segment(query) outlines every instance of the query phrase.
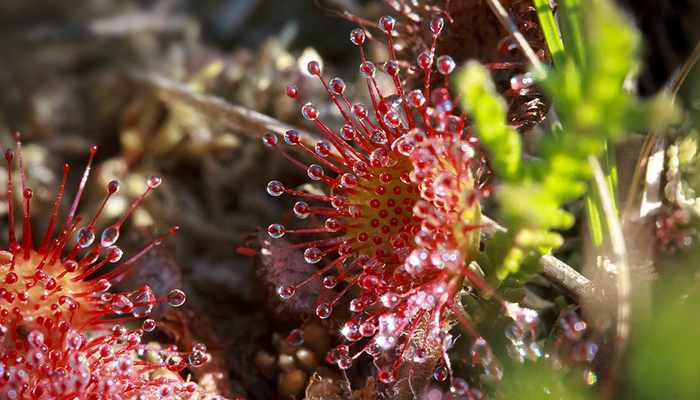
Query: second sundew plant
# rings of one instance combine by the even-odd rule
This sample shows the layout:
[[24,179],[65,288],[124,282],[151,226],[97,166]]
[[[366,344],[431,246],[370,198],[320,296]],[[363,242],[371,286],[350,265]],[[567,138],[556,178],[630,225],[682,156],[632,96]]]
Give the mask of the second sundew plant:
[[[315,315],[324,320],[341,314],[340,332],[345,342],[332,350],[326,359],[345,371],[363,354],[372,359],[379,380],[400,394],[402,382],[429,369],[437,381],[448,380],[452,398],[485,398],[493,383],[502,380],[505,371],[478,327],[487,312],[507,315],[506,332],[510,353],[516,361],[557,358],[544,352],[538,340],[538,313],[507,301],[509,288],[521,286],[538,271],[537,259],[563,243],[556,230],[570,228],[575,217],[563,208],[569,202],[586,195],[593,243],[601,247],[607,225],[599,196],[591,178],[590,156],[600,158],[610,194],[617,193],[613,143],[631,129],[645,129],[670,120],[673,113],[646,113],[669,104],[661,100],[640,102],[623,87],[634,76],[639,38],[629,24],[605,1],[584,1],[576,7],[565,1],[561,3],[563,44],[560,40],[549,8],[536,3],[554,65],[543,73],[513,77],[510,96],[536,83],[544,88],[554,111],[539,127],[544,133],[533,156],[523,157],[521,133],[507,124],[506,104],[492,82],[488,70],[474,61],[459,69],[450,54],[435,54],[443,25],[450,22],[449,3],[429,23],[433,44],[418,55],[416,66],[398,58],[395,51],[396,19],[384,15],[376,26],[386,34],[391,56],[381,67],[395,85],[389,93],[379,88],[376,65],[365,58],[363,29],[352,30],[350,38],[362,55],[360,71],[365,79],[371,104],[354,103],[345,96],[346,85],[340,77],[324,81],[320,62],[310,61],[307,72],[319,79],[345,124],[335,129],[324,122],[316,105],[303,101],[303,95],[294,85],[287,86],[287,95],[299,103],[303,117],[315,124],[325,138],[313,144],[304,141],[299,133],[291,129],[284,134],[286,144],[299,147],[314,162],[306,163],[282,149],[275,133],[266,134],[264,141],[325,187],[325,194],[287,188],[280,181],[271,181],[266,188],[270,196],[293,195],[300,200],[292,207],[297,218],[325,219],[321,226],[291,230],[276,222],[267,229],[272,239],[292,234],[317,235],[317,239],[262,251],[303,250],[306,263],[320,265],[318,272],[299,282],[286,282],[276,289],[282,299],[291,299],[307,283],[320,279],[325,289],[316,302]],[[481,204],[493,191],[499,207],[498,221],[506,228],[482,244],[483,223]],[[580,342],[587,326],[570,311],[557,322],[563,331],[562,341]],[[576,347],[585,362],[591,362],[598,347],[587,340]],[[460,331],[467,333],[458,340],[469,342],[470,353],[448,355]],[[455,358],[482,378],[454,375]],[[405,76],[423,76],[418,88],[409,88]],[[295,345],[304,340],[299,328],[287,340]],[[595,384],[596,375],[587,369],[586,383]]]
[[[300,147],[319,162],[307,165],[284,153],[296,166],[305,170],[312,180],[324,182],[331,188],[331,195],[319,195],[285,188],[279,181],[271,181],[267,191],[274,196],[289,193],[302,199],[294,205],[294,214],[303,219],[312,214],[328,217],[322,227],[290,231],[276,222],[267,231],[275,239],[287,234],[334,233],[338,235],[274,250],[303,248],[305,261],[314,265],[333,254],[332,260],[303,282],[290,282],[277,288],[283,299],[291,298],[299,287],[315,279],[322,279],[327,292],[317,301],[316,316],[328,319],[339,304],[349,304],[342,298],[350,296],[349,307],[352,315],[340,331],[349,344],[336,347],[327,358],[345,370],[364,352],[374,358],[380,382],[391,383],[396,379],[404,361],[432,366],[437,380],[445,380],[451,372],[447,351],[452,347],[454,338],[450,332],[456,317],[471,329],[474,361],[499,380],[502,372],[489,347],[460,312],[454,299],[468,279],[483,287],[482,280],[468,267],[478,254],[481,224],[479,199],[487,193],[482,184],[483,162],[476,154],[477,141],[470,135],[464,135],[465,117],[454,114],[446,79],[456,66],[449,55],[436,56],[433,48],[419,57],[419,67],[424,71],[426,88],[405,93],[396,56],[383,65],[384,72],[394,79],[395,93],[383,95],[375,79],[376,66],[365,59],[362,47],[366,36],[361,29],[351,32],[351,41],[360,47],[363,58],[360,70],[366,80],[372,104],[370,108],[360,103],[352,104],[345,96],[345,83],[339,78],[332,79],[326,89],[346,123],[336,132],[323,123],[315,106],[300,100],[300,94],[294,86],[287,87],[288,96],[299,101],[303,116],[317,125],[327,139],[317,142],[314,150],[302,143],[296,131],[286,131],[285,142]],[[435,89],[431,96],[429,84],[433,65],[445,78],[445,86]],[[386,15],[378,23],[391,42],[395,19]],[[439,36],[444,24],[443,18],[437,17],[430,22],[435,39]],[[308,66],[309,74],[322,78],[320,64],[313,60]],[[265,137],[266,145],[277,148],[277,140],[273,133]],[[454,380],[465,393],[471,389]]]

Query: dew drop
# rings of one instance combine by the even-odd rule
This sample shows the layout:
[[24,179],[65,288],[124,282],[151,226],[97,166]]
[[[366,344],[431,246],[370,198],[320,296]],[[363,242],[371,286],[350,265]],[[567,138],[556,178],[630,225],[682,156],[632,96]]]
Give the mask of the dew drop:
[[370,79],[374,77],[376,73],[376,69],[375,65],[371,62],[367,61],[365,61],[361,63],[360,67],[360,71],[362,75],[366,78]]
[[434,17],[430,23],[430,27],[431,31],[435,34],[439,34],[443,28],[444,24],[444,19],[441,17]]
[[[128,295],[128,296],[134,306],[132,313],[135,317],[140,318],[147,316],[151,312],[156,301],[156,297],[149,286],[145,285]],[[168,302],[170,297],[175,290],[168,295]],[[183,303],[184,301],[184,293],[182,293]]]
[[450,74],[454,69],[456,64],[451,56],[447,55],[441,55],[437,60],[437,68],[440,73],[444,75]]
[[117,180],[113,180],[108,183],[108,192],[111,194],[113,194],[119,191],[120,187],[120,185],[118,181]]
[[280,224],[276,223],[272,223],[268,228],[268,233],[270,237],[275,238],[279,238],[283,236],[285,232],[285,228]]
[[348,188],[352,188],[356,187],[358,183],[357,178],[356,176],[350,173],[346,173],[341,176],[341,177],[340,181],[343,186]]
[[357,175],[362,177],[368,175],[370,171],[369,167],[367,163],[363,161],[356,161],[353,165],[353,170]]
[[344,370],[349,369],[352,365],[352,360],[350,357],[346,356],[342,356],[338,359],[337,364],[339,368]]
[[391,292],[387,292],[381,297],[381,301],[384,306],[388,308],[392,308],[398,305],[401,299],[399,295],[397,293]]
[[120,294],[115,294],[112,299],[112,312],[119,315],[129,313],[133,310],[134,306],[130,299],[125,296],[126,295]]
[[355,117],[359,119],[366,118],[367,118],[367,109],[363,104],[359,103],[356,103],[358,104],[354,104],[351,108],[351,111]]
[[182,306],[185,302],[186,298],[185,294],[182,290],[178,289],[174,289],[172,290],[171,290],[167,297],[167,301],[170,306],[174,307],[178,307]]
[[310,103],[306,103],[302,108],[302,115],[305,119],[310,120],[314,120],[318,118],[318,110],[314,104]]
[[530,87],[534,84],[534,75],[529,72],[527,73],[513,76],[510,81],[510,85],[512,90],[517,91]]
[[[316,164],[311,164],[307,169],[307,174],[312,180],[317,181],[321,179],[324,175],[324,173],[323,169],[320,165]],[[268,187],[268,192],[269,190],[269,185]]]
[[469,386],[465,380],[461,378],[455,378],[452,383],[450,390],[453,393],[459,396],[463,396],[463,395],[467,394],[468,390],[469,390]]
[[417,63],[420,68],[424,70],[428,70],[430,67],[432,61],[430,56],[428,52],[423,52],[418,56],[417,61]]
[[366,337],[372,336],[376,331],[376,329],[375,325],[371,322],[368,321],[361,324],[359,330],[362,335]]
[[89,246],[93,243],[95,238],[95,234],[94,230],[90,227],[83,227],[78,231],[76,235],[76,239],[78,247],[85,248]]
[[66,272],[71,273],[76,271],[78,265],[76,261],[72,260],[66,260],[64,264],[64,268]]
[[385,63],[384,64],[383,68],[384,72],[393,77],[397,76],[399,72],[399,68],[398,63],[392,60]]
[[332,148],[330,142],[323,140],[316,142],[315,150],[318,155],[322,157],[326,157],[331,154],[332,150]]
[[292,330],[289,334],[286,339],[287,343],[288,343],[294,346],[299,346],[303,344],[304,342],[304,333],[302,329],[296,329]]
[[330,82],[330,88],[332,93],[336,95],[342,95],[346,89],[346,85],[342,78],[336,77],[337,78],[333,78]]
[[339,132],[341,137],[346,140],[354,140],[356,136],[357,133],[355,129],[352,125],[346,124],[340,128]]
[[443,366],[438,366],[440,367],[437,367],[433,375],[436,380],[440,382],[444,381],[448,376],[448,372],[447,368]]
[[149,177],[147,181],[147,185],[152,189],[158,187],[161,183],[161,177],[157,175],[153,175]]
[[277,144],[278,139],[276,135],[272,132],[267,132],[263,137],[263,144],[268,147],[274,148]]
[[27,339],[28,343],[34,347],[38,348],[42,346],[44,343],[44,336],[41,332],[37,330],[32,330],[27,337]]
[[285,89],[285,91],[286,95],[290,98],[297,98],[299,93],[298,88],[294,85],[288,85]]
[[395,367],[391,366],[392,367],[384,367],[380,369],[377,376],[378,376],[379,380],[383,382],[384,383],[390,383],[394,381],[395,380],[397,375],[397,371]]
[[118,226],[112,226],[107,228],[102,232],[101,236],[101,240],[100,242],[102,247],[108,247],[113,245],[118,239],[120,235],[120,230]]
[[387,15],[380,17],[379,24],[382,31],[388,34],[391,34],[394,28],[396,20],[392,17],[388,15]]
[[295,145],[299,143],[300,139],[299,133],[295,130],[287,130],[284,135],[284,138],[285,142],[291,145]]
[[194,367],[200,367],[205,364],[208,359],[206,353],[198,350],[194,350],[189,354],[188,358],[189,364],[193,366]]
[[279,196],[283,193],[285,189],[282,183],[276,180],[275,180],[268,182],[267,188],[267,192],[272,196]]
[[147,319],[143,321],[142,325],[142,329],[147,332],[150,332],[154,330],[156,326],[156,322],[152,319]]
[[310,213],[309,205],[306,202],[300,201],[296,203],[295,204],[293,208],[293,209],[296,216],[301,219],[304,219],[308,217]]
[[327,289],[333,289],[337,284],[337,278],[334,276],[326,276],[323,280],[323,286]]
[[327,231],[332,232],[336,232],[341,229],[342,225],[341,224],[337,219],[333,218],[330,218],[325,221],[324,226]]
[[411,105],[415,107],[421,108],[422,107],[426,104],[426,100],[421,90],[416,89],[416,90],[411,91],[408,95],[408,100]]
[[283,285],[279,287],[278,287],[277,291],[279,295],[282,299],[287,299],[291,298],[294,294],[296,290],[294,286],[290,285]]
[[117,246],[111,246],[107,248],[106,253],[106,257],[109,262],[114,263],[118,262],[122,257],[123,255],[123,251]]
[[413,357],[413,362],[421,364],[426,362],[427,360],[427,353],[425,349],[416,349],[414,354]]
[[392,110],[392,111],[387,112],[384,116],[384,121],[386,125],[392,128],[396,128],[399,126],[400,122],[400,117],[398,113]]
[[353,44],[360,46],[364,42],[365,38],[365,34],[363,30],[359,28],[356,28],[351,31],[350,35],[350,39]]
[[322,303],[317,307],[316,312],[317,316],[322,319],[327,319],[332,313],[332,308],[329,304],[325,303]]
[[320,76],[322,72],[322,67],[319,61],[313,60],[314,61],[310,61],[307,65],[307,70],[311,75]]
[[320,261],[323,255],[321,250],[316,247],[309,247],[311,248],[307,248],[304,252],[304,259],[308,262],[306,263],[314,264]]
[[381,130],[378,129],[373,131],[371,135],[371,139],[374,143],[379,144],[385,144],[387,141],[387,137],[385,132]]

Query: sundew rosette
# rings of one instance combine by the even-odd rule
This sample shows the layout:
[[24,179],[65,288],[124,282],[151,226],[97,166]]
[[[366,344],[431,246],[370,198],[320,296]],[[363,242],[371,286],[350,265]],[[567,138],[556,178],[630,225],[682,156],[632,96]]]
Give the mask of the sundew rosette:
[[[266,188],[272,197],[287,194],[300,198],[292,209],[298,218],[305,219],[313,213],[323,224],[303,229],[288,229],[278,222],[269,226],[268,234],[275,239],[290,234],[319,235],[319,239],[277,248],[269,251],[303,250],[306,263],[320,265],[318,272],[300,282],[289,282],[277,287],[278,294],[284,299],[291,298],[300,287],[315,279],[321,279],[327,291],[318,298],[315,313],[321,319],[330,318],[335,307],[347,304],[351,317],[341,326],[341,334],[348,344],[339,346],[329,353],[327,359],[343,369],[348,369],[363,352],[373,357],[381,382],[388,383],[395,381],[401,365],[407,361],[435,368],[435,379],[444,380],[452,373],[447,353],[454,341],[450,329],[460,320],[470,333],[473,341],[472,360],[498,380],[502,372],[489,347],[457,308],[455,297],[465,285],[488,288],[469,267],[478,253],[481,226],[480,199],[489,193],[482,176],[485,171],[483,160],[476,156],[477,141],[470,133],[464,116],[456,113],[449,91],[449,75],[456,67],[450,55],[435,55],[435,45],[445,22],[440,16],[429,23],[433,36],[432,47],[419,55],[416,65],[409,67],[411,74],[424,74],[424,88],[409,91],[404,88],[403,77],[407,71],[394,52],[395,19],[384,15],[377,24],[387,36],[392,58],[380,65],[393,82],[392,93],[383,93],[377,81],[377,65],[367,60],[363,48],[366,35],[362,29],[352,30],[350,40],[361,49],[362,62],[359,69],[366,81],[370,104],[352,103],[345,95],[346,84],[339,78],[324,81],[320,62],[313,61],[308,64],[308,72],[319,79],[345,123],[336,129],[324,123],[316,106],[302,101],[298,88],[287,86],[287,95],[298,102],[303,116],[314,123],[326,138],[312,145],[304,142],[295,130],[285,132],[284,141],[309,155],[313,162],[308,165],[284,151],[273,132],[264,137],[264,144],[277,150],[315,181],[326,186],[326,195],[288,188],[278,181],[271,181]],[[444,76],[443,85],[431,85],[433,73]],[[298,344],[300,331],[295,329],[290,337]],[[452,385],[463,382],[453,378]]]
[[[62,182],[48,225],[40,243],[33,243],[30,207],[33,191],[27,187],[19,138],[16,134],[21,187],[17,188],[12,178],[14,151],[8,148],[3,154],[8,166],[8,188],[9,242],[0,252],[0,399],[124,399],[207,398],[215,396],[203,392],[194,382],[186,382],[178,373],[186,367],[203,365],[209,357],[203,344],[197,344],[191,351],[183,352],[172,346],[162,349],[141,342],[143,334],[155,330],[156,321],[144,318],[140,327],[129,330],[122,323],[147,317],[156,303],[165,302],[176,308],[185,303],[185,293],[175,288],[164,298],[157,298],[149,286],[144,285],[131,291],[115,293],[108,290],[130,274],[134,263],[147,252],[159,245],[166,236],[177,231],[176,227],[125,261],[118,243],[122,225],[148,193],[161,183],[160,177],[152,176],[146,180],[146,189],[117,221],[98,235],[94,229],[105,204],[120,189],[117,180],[108,184],[106,198],[95,215],[87,224],[77,212],[97,147],[91,149],[89,162],[64,222],[60,224],[58,217],[69,168],[64,164]],[[22,221],[14,221],[15,191],[21,191]],[[105,272],[101,270],[107,263],[117,265]],[[15,229],[19,222],[22,226],[22,234],[17,236]]]

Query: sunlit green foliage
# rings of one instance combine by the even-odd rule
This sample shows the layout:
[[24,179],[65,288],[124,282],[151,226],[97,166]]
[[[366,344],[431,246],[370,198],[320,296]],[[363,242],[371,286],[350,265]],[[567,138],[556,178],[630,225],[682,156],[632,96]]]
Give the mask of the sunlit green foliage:
[[562,2],[564,17],[561,21],[565,54],[563,65],[551,70],[539,81],[551,100],[556,114],[551,114],[542,128],[547,132],[538,144],[538,152],[534,158],[526,160],[521,157],[521,139],[517,131],[505,125],[505,104],[495,89],[486,70],[476,63],[468,64],[460,76],[459,85],[462,105],[475,121],[475,131],[480,141],[490,152],[492,169],[501,181],[497,193],[502,222],[509,231],[495,238],[486,248],[495,270],[492,280],[502,281],[510,275],[515,283],[532,272],[531,268],[522,270],[521,266],[528,255],[532,257],[544,253],[561,244],[561,238],[551,230],[569,228],[575,218],[561,206],[588,193],[591,223],[596,227],[591,232],[601,240],[605,224],[595,191],[587,191],[590,176],[589,155],[600,157],[613,197],[616,192],[616,176],[614,160],[607,157],[608,141],[620,140],[627,132],[644,129],[669,121],[673,115],[671,104],[661,99],[640,101],[624,87],[626,80],[634,77],[638,62],[639,34],[610,2],[584,0],[580,2]]

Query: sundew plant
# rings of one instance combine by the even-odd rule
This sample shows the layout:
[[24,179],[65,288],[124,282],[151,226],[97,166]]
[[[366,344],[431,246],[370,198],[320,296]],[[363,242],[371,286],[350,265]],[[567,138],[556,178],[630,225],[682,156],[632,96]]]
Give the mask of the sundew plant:
[[[4,146],[0,196],[0,400],[347,399],[688,399],[700,399],[698,224],[700,220],[699,80],[694,72],[700,45],[682,52],[678,32],[690,30],[687,17],[670,18],[666,9],[696,11],[690,1],[667,2],[656,15],[634,2],[603,0],[401,0],[286,2],[279,0],[146,2],[106,0],[80,3],[55,21],[49,16],[66,6],[47,1],[33,25],[4,18],[25,3],[1,5],[0,43],[10,55],[0,68],[6,95],[0,96],[0,141]],[[655,43],[667,43],[660,56],[667,67],[666,84],[650,92],[645,74],[658,72]],[[48,61],[51,80],[33,70]],[[20,112],[5,108],[26,98],[28,106]],[[251,50],[236,47],[255,35]],[[111,6],[120,11],[115,18],[104,18]],[[667,27],[655,37],[647,26]],[[84,165],[78,173],[65,160]]]

